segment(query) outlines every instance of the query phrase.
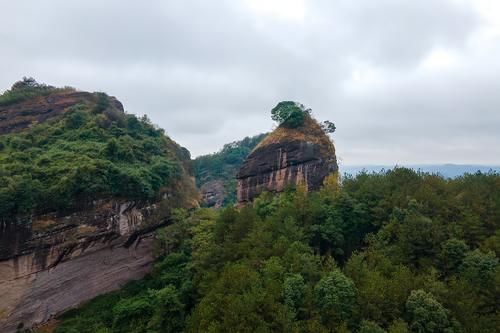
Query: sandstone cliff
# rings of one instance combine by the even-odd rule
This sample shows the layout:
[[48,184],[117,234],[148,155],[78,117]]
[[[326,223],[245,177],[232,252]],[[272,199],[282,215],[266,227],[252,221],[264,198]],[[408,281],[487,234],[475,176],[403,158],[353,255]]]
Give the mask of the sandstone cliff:
[[297,128],[291,128],[281,125],[259,143],[255,149],[251,152],[241,167],[237,176],[237,199],[239,203],[250,202],[263,191],[276,192],[282,192],[287,186],[301,184],[309,191],[317,190],[322,184],[325,177],[329,174],[338,170],[334,145],[317,122],[306,113],[304,123]]
[[[60,211],[45,212],[40,208],[22,216],[0,216],[0,332],[13,332],[20,327],[29,327],[46,321],[57,314],[76,306],[96,296],[119,288],[128,281],[141,278],[148,273],[154,260],[153,241],[153,231],[159,227],[168,224],[171,209],[177,207],[191,207],[196,204],[197,195],[194,180],[190,173],[190,160],[188,152],[165,136],[165,149],[176,165],[176,177],[160,188],[154,200],[140,200],[136,198],[116,197],[108,195],[98,196],[93,199]],[[30,131],[35,124],[60,119],[75,105],[94,111],[99,105],[99,98],[106,98],[105,109],[99,111],[103,116],[107,114],[111,117],[123,112],[123,107],[117,99],[100,94],[82,92],[71,89],[66,89],[0,107],[0,135]]]

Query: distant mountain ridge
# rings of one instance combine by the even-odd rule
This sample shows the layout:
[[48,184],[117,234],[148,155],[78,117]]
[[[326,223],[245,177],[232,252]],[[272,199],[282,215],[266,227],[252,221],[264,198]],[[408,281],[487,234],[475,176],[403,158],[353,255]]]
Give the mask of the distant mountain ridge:
[[496,172],[500,172],[500,166],[483,165],[475,164],[404,164],[399,165],[339,165],[339,171],[342,175],[346,174],[355,175],[363,171],[363,170],[370,173],[375,172],[379,172],[383,170],[390,170],[397,166],[409,168],[418,171],[435,174],[439,174],[444,177],[449,178],[455,178],[467,173],[469,174],[479,172],[486,173],[491,171]]

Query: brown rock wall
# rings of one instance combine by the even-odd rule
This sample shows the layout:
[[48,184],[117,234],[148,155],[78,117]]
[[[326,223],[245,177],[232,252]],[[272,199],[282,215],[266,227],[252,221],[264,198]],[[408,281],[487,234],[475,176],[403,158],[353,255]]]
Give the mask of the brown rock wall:
[[301,184],[305,186],[307,190],[311,191],[319,189],[327,175],[338,170],[335,155],[324,153],[330,149],[325,149],[319,144],[306,141],[293,141],[285,140],[260,146],[251,153],[243,164],[238,174],[237,199],[239,203],[250,202],[263,191],[276,192],[281,192],[288,186]]

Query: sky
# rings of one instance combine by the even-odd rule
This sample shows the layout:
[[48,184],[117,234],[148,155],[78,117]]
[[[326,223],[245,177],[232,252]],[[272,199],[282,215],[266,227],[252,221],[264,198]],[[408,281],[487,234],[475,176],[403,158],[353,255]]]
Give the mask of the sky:
[[281,100],[298,101],[311,109],[317,120],[331,120],[338,129],[332,136],[341,165],[381,164],[464,163],[500,165],[500,0],[245,0],[144,0],[138,1],[116,0],[18,0],[14,1],[0,0],[0,91],[4,91],[24,76],[32,76],[38,81],[57,86],[70,86],[89,91],[103,91],[120,99],[128,113],[146,114],[175,140],[190,150],[193,156],[217,151],[226,143],[271,130],[276,126],[270,118],[270,110]]

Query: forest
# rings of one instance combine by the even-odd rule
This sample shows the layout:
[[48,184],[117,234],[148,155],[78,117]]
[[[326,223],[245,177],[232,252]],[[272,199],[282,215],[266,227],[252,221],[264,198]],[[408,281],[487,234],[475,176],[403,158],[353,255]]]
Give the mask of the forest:
[[58,319],[56,333],[181,332],[358,332],[362,333],[445,332],[498,332],[499,322],[500,279],[498,259],[500,248],[500,175],[494,172],[469,174],[453,179],[402,168],[377,173],[360,173],[356,177],[332,175],[327,178],[321,190],[309,194],[301,186],[291,188],[279,195],[264,193],[251,204],[240,208],[231,206],[218,210],[202,208],[191,211],[176,210],[171,225],[158,231],[156,250],[159,257],[151,274],[143,280],[132,282],[119,291],[98,297],[79,308],[68,312]]
[[[179,176],[180,159],[189,159],[189,156],[179,157],[183,151],[159,129],[152,125],[147,117],[140,118],[108,107],[108,96],[103,93],[96,93],[96,102],[92,105],[82,103],[72,106],[63,117],[32,125],[29,131],[15,132],[0,136],[0,219],[7,217],[17,217],[34,213],[71,210],[77,205],[81,207],[92,200],[114,196],[145,200],[153,199],[159,192],[161,187],[167,186]],[[42,95],[54,88],[44,85],[36,84],[31,86],[13,89],[0,96],[0,102],[32,97],[36,94]]]

